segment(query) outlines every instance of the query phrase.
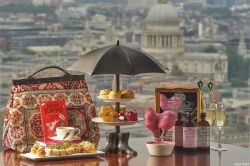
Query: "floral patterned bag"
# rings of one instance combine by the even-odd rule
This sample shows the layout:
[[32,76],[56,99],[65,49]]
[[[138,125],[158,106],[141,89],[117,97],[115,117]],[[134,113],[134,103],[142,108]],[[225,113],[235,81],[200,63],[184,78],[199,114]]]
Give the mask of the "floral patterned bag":
[[[26,79],[18,80],[14,80],[10,98],[5,112],[3,128],[3,147],[15,150],[20,152],[24,152],[28,151],[33,143],[38,140],[43,140],[43,135],[39,104],[41,101],[56,100],[65,100],[67,109],[69,125],[80,129],[81,133],[80,134],[81,138],[89,141],[97,145],[100,138],[98,125],[90,120],[96,116],[95,107],[90,96],[86,82],[83,75],[71,75],[61,68],[56,66],[49,66],[37,71]],[[46,69],[47,73],[50,69],[58,69],[64,72],[64,76],[60,77],[38,78],[34,78],[34,75]]]

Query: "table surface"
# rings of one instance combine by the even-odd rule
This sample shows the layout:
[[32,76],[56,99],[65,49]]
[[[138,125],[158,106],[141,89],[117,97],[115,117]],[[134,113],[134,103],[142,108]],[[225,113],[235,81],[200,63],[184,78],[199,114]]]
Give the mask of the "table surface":
[[[200,152],[202,151],[194,152],[190,153],[181,151],[174,151],[171,156],[163,157],[155,157],[149,155],[146,147],[145,142],[153,140],[150,138],[130,138],[129,142],[130,146],[138,152],[137,156],[129,156],[125,154],[120,155],[118,154],[111,154],[97,157],[81,159],[73,160],[50,161],[48,162],[36,162],[30,161],[26,159],[20,158],[19,154],[13,151],[9,150],[0,153],[0,165],[3,166],[60,166],[117,166],[125,166],[129,165],[134,166],[197,166],[250,166],[250,150],[246,148],[239,147],[230,145],[222,145],[229,150],[224,152],[220,154],[215,151]],[[101,139],[98,149],[99,148],[103,147],[105,139]],[[214,146],[215,144],[211,144]]]

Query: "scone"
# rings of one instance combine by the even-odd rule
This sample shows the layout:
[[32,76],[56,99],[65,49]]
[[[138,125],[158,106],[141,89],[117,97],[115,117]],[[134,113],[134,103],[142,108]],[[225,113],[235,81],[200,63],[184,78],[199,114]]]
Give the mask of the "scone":
[[100,97],[103,98],[109,98],[109,93],[113,90],[111,89],[104,89],[100,91]]
[[120,99],[121,97],[121,92],[119,91],[111,91],[109,94],[109,99]]
[[134,92],[131,90],[125,89],[127,90],[122,90],[121,93],[121,98],[134,98]]
[[115,122],[118,116],[118,114],[113,107],[114,106],[101,106],[98,115],[104,122]]

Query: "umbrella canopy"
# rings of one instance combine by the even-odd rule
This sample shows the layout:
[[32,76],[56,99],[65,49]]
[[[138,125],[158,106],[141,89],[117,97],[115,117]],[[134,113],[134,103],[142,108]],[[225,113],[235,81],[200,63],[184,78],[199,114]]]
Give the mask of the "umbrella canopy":
[[143,73],[165,73],[165,68],[156,60],[150,55],[142,51],[124,46],[119,44],[119,41],[117,41],[117,45],[103,47],[98,49],[93,50],[80,57],[74,64],[67,69],[71,71],[77,71],[86,73],[90,75],[107,74],[118,74],[131,75],[135,75]]

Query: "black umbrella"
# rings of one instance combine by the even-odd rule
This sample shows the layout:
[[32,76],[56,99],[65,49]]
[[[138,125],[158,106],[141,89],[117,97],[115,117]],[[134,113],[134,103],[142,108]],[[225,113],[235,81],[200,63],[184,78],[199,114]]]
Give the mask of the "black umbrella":
[[[90,75],[107,74],[114,74],[114,81],[115,85],[114,90],[120,90],[120,81],[119,74],[130,75],[135,75],[143,73],[165,73],[165,68],[156,60],[150,55],[142,51],[124,46],[119,44],[119,41],[117,41],[117,44],[112,46],[108,46],[101,48],[93,50],[80,57],[74,64],[66,70],[73,71],[83,72]],[[117,101],[116,106],[116,110],[119,111],[120,104]],[[119,132],[119,126],[116,127],[116,132]]]
[[[120,79],[119,74],[130,75],[135,75],[143,73],[165,73],[165,68],[157,61],[153,57],[146,53],[142,51],[124,46],[119,44],[118,40],[116,45],[101,48],[91,51],[86,54],[82,56],[71,66],[66,70],[82,72],[86,73],[90,75],[107,74],[114,74],[114,81],[115,85],[114,90],[120,90]],[[126,144],[120,147],[116,143],[115,149],[124,152],[131,154],[135,154],[137,153]],[[105,152],[113,152],[113,145],[110,141],[104,149]],[[120,103],[116,101],[115,106],[116,111],[119,112],[120,108]],[[116,131],[115,136],[116,134],[117,138],[120,132],[120,127],[116,125]],[[119,138],[122,140],[127,140],[123,135],[123,138]],[[129,134],[126,138],[128,139]],[[111,134],[109,137],[113,136]]]
[[117,41],[117,45],[109,46],[93,50],[82,56],[71,66],[67,69],[73,71],[78,71],[86,73],[90,75],[107,74],[118,74],[131,75],[135,75],[143,73],[165,73],[165,67],[164,67],[150,55],[142,51],[124,46],[123,45],[119,45],[119,41]]

